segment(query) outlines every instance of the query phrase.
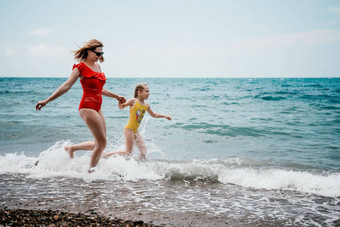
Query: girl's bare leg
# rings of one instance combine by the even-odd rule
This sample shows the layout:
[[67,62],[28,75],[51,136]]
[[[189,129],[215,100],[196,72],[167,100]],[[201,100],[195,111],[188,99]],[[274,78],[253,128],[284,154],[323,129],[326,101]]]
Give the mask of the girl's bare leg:
[[94,146],[90,162],[90,167],[95,167],[99,161],[100,158],[102,153],[106,146],[107,141],[106,140],[106,134],[105,121],[102,114],[101,110],[98,112],[92,109],[88,109],[84,108],[79,110],[79,113],[81,117],[87,125],[91,132],[94,137]]
[[138,133],[136,135],[136,145],[140,151],[140,154],[139,159],[141,160],[145,160],[146,158],[146,154],[147,152],[145,144],[142,136]]
[[103,157],[107,158],[111,156],[116,154],[119,155],[130,155],[132,151],[134,139],[134,134],[132,129],[128,129],[126,128],[124,129],[125,143],[125,149],[107,153],[104,154]]

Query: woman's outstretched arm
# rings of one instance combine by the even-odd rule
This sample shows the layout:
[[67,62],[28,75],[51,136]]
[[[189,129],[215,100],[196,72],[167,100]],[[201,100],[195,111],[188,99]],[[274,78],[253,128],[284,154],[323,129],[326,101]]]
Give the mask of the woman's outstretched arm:
[[74,84],[78,78],[80,74],[78,69],[76,67],[72,72],[69,78],[49,97],[46,100],[40,101],[36,104],[36,110],[39,110],[49,102],[59,97],[68,91]]

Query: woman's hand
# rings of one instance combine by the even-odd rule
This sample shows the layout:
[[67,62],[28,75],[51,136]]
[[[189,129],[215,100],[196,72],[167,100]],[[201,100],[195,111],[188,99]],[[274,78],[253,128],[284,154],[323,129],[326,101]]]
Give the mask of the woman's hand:
[[125,103],[126,101],[125,97],[121,96],[119,96],[115,99],[117,99],[119,103]]
[[36,110],[42,110],[40,109],[48,103],[45,99],[44,101],[39,101],[36,105]]
[[69,78],[53,93],[50,97],[43,101],[39,101],[36,105],[36,110],[41,110],[41,108],[45,106],[48,102],[52,101],[59,97],[65,93],[71,88],[78,78],[80,74],[78,68],[74,68]]
[[165,115],[165,118],[169,120],[172,120],[172,117],[170,116]]

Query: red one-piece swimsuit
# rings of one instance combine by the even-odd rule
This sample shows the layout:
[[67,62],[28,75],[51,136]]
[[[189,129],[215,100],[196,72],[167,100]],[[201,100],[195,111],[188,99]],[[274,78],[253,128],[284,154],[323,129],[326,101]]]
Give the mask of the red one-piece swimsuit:
[[96,110],[97,112],[101,109],[102,99],[102,90],[106,80],[105,74],[101,72],[96,72],[87,66],[82,62],[81,63],[73,65],[73,69],[77,67],[80,73],[83,77],[84,78],[80,80],[83,90],[83,95],[81,101],[79,105],[79,110],[83,108],[88,108]]

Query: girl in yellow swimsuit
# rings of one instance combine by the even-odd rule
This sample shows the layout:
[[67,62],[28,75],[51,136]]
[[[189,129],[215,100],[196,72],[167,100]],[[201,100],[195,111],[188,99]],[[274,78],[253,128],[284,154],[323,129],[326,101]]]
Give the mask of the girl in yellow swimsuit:
[[122,155],[130,155],[133,147],[133,143],[135,142],[137,146],[140,151],[140,159],[143,160],[146,158],[146,153],[147,153],[143,138],[138,131],[138,128],[144,116],[145,112],[149,113],[151,117],[158,118],[165,118],[171,120],[173,117],[156,113],[152,111],[149,104],[145,102],[149,96],[149,90],[148,85],[143,83],[136,86],[134,94],[134,98],[132,98],[124,103],[120,101],[118,105],[120,109],[130,106],[130,115],[128,124],[124,127],[125,145],[125,150],[121,150],[103,154],[105,158],[115,154]]

